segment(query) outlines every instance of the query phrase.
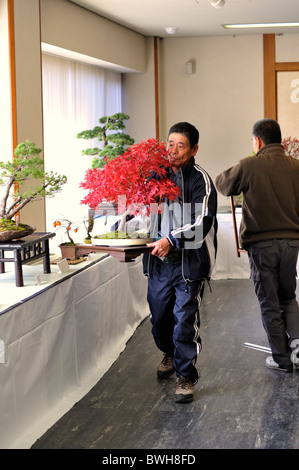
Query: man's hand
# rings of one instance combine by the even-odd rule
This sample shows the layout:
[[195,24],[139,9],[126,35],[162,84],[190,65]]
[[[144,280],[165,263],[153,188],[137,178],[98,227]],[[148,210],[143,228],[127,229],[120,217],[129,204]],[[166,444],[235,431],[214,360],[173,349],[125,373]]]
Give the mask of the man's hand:
[[155,242],[149,243],[146,246],[153,247],[153,251],[152,249],[151,254],[156,256],[159,257],[163,257],[167,256],[167,255],[171,249],[171,246],[167,238],[165,237]]

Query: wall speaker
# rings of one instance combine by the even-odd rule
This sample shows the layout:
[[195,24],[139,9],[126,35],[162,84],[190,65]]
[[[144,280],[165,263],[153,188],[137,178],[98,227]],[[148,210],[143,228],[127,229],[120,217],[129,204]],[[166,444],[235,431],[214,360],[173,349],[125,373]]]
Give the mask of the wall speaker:
[[190,74],[194,74],[195,72],[195,62],[193,61],[189,61],[185,63],[185,73],[189,75]]

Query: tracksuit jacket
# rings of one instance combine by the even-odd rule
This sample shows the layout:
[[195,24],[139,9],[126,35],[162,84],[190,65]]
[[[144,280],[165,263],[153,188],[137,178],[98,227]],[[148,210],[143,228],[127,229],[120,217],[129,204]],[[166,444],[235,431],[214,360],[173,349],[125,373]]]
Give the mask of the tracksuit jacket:
[[[182,194],[180,198],[180,202],[182,209],[182,226],[169,231],[167,238],[173,249],[174,248],[182,249],[182,274],[183,278],[187,284],[200,279],[209,279],[215,263],[217,248],[217,193],[213,183],[209,175],[195,161],[194,157],[191,157],[187,164],[178,170],[181,174],[182,178]],[[151,262],[153,255],[147,253],[143,255],[144,275],[151,276]],[[161,224],[161,215],[157,215],[157,223]],[[154,176],[159,180],[159,176]]]
[[273,239],[299,239],[299,160],[286,155],[283,146],[277,143],[273,143],[262,147],[255,156],[243,158],[234,166],[221,173],[215,180],[216,187],[224,196],[237,195],[244,192],[242,211],[242,219],[239,234],[241,246],[246,249],[253,243]]

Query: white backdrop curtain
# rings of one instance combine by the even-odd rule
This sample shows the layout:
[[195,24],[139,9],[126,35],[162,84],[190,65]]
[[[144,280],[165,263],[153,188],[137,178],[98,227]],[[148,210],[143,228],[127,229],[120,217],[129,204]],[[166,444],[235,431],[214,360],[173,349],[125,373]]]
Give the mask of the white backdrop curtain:
[[[102,145],[97,139],[89,140],[77,139],[77,133],[94,127],[99,124],[98,119],[104,115],[110,115],[121,111],[121,74],[94,66],[46,54],[43,54],[42,62],[43,80],[44,149],[45,171],[54,171],[67,176],[68,181],[60,193],[46,200],[46,209],[47,231],[55,231],[53,224],[54,220],[60,218],[66,218],[72,221],[74,225],[79,225],[79,231],[71,234],[76,242],[82,242],[86,234],[82,222],[88,211],[88,207],[80,203],[86,192],[79,187],[80,182],[84,179],[85,173],[90,166],[92,158],[80,155],[83,149]],[[59,254],[58,244],[67,240],[64,229],[60,229],[51,243],[50,252]]]

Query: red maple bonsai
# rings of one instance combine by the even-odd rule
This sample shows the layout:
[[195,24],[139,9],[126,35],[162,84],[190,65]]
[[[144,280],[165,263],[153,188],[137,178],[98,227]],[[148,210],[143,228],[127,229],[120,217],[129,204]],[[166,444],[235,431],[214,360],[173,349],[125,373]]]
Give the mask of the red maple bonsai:
[[284,147],[286,155],[290,156],[297,159],[299,158],[299,141],[297,138],[293,138],[289,136],[290,137],[285,138],[282,140],[282,144]]
[[[141,208],[144,208],[149,216],[152,203],[161,202],[167,198],[174,201],[180,193],[180,189],[170,180],[164,177],[166,174],[166,168],[169,167],[168,157],[168,153],[163,142],[154,139],[150,139],[129,147],[125,152],[106,164],[103,169],[95,168],[87,170],[84,181],[79,185],[90,192],[80,202],[94,209],[104,200],[109,203],[118,203],[118,209],[119,213],[124,213],[124,221],[127,214],[136,214],[140,212]],[[122,222],[117,230],[122,230],[124,225]],[[153,178],[153,173],[159,176],[159,179]]]

